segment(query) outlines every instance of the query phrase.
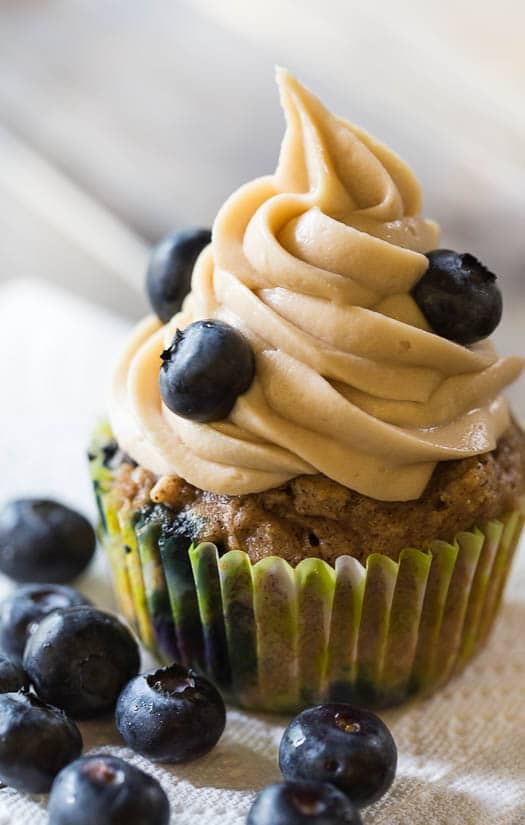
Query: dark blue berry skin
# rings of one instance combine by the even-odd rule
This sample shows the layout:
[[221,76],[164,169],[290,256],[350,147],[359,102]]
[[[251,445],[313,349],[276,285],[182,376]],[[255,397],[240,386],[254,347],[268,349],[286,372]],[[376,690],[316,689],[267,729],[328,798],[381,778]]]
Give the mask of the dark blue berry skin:
[[122,759],[105,754],[83,757],[64,768],[57,777],[52,788],[48,807],[49,825],[169,825],[170,807],[167,796],[156,779]]
[[0,653],[0,694],[9,693],[15,693],[19,690],[25,688],[29,688],[29,681],[19,662],[12,660],[2,653]]
[[349,705],[333,703],[314,707],[304,711],[293,720],[285,731],[280,746],[279,761],[282,775],[288,780],[306,780],[332,783],[345,793],[357,807],[369,805],[378,799],[388,790],[395,776],[397,764],[397,751],[395,743],[386,725],[373,713],[353,708]]
[[66,586],[50,584],[31,584],[21,586],[12,592],[0,605],[0,648],[14,659],[22,659],[27,639],[34,631],[39,623],[43,618],[56,610],[82,605],[90,605],[89,600],[76,590]]
[[16,693],[8,693],[0,695],[0,780],[7,785],[27,793],[47,793],[50,789],[55,776],[66,765],[79,756],[82,750],[82,737],[76,725],[59,709],[46,705],[37,697],[24,691]]
[[95,533],[89,522],[78,513],[54,501],[37,499],[19,499],[7,503],[0,511],[0,571],[17,582],[42,582],[65,583],[74,579],[82,572],[92,559],[96,545]]
[[155,761],[171,763],[184,763],[207,754],[216,744],[224,731],[226,716],[224,702],[218,691],[208,680],[177,664],[167,667],[139,676],[131,681],[123,691],[117,703],[116,716],[117,727],[127,745],[136,751]]
[[184,299],[190,290],[192,273],[196,261],[200,253],[211,241],[211,230],[202,228],[190,228],[167,236],[156,245],[152,251],[146,278],[146,288],[151,305],[158,317],[163,323],[167,323],[180,309]]
[[326,783],[310,782],[283,782],[270,785],[258,794],[247,818],[247,825],[363,825],[358,811],[345,795],[335,787]]
[[222,420],[228,416],[238,397],[249,389],[255,375],[255,359],[250,344],[237,329],[219,320],[196,321],[183,331],[177,330],[171,347],[162,353],[162,363],[159,382],[162,399],[170,410],[180,416],[202,423]]
[[463,345],[471,345],[491,335],[500,322],[502,315],[502,295],[496,283],[496,276],[472,255],[445,249],[440,249],[427,253],[429,267],[412,291],[413,297],[435,333],[443,337]]
[[116,617],[87,606],[81,606],[55,612],[43,619],[28,640],[24,655],[24,668],[39,696],[44,700],[61,708],[74,718],[88,718],[100,715],[112,709],[123,687],[139,671],[140,659],[138,645],[128,629]]

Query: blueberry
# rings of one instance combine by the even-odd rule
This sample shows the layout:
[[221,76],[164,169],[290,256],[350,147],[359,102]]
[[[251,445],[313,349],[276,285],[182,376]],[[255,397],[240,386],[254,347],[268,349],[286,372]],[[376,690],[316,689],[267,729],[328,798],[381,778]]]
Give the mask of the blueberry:
[[31,584],[21,586],[12,592],[0,605],[0,649],[16,659],[22,659],[27,639],[34,631],[41,620],[53,611],[79,605],[89,605],[90,601],[77,591],[67,586],[48,584]]
[[0,694],[9,693],[14,693],[23,688],[29,688],[29,682],[26,674],[19,663],[9,658],[0,652]]
[[130,632],[116,617],[87,606],[79,606],[55,612],[43,619],[28,640],[24,655],[24,667],[36,691],[42,699],[59,707],[75,718],[90,718],[112,709],[123,686],[138,672],[140,661],[138,646]]
[[117,727],[128,746],[155,761],[177,763],[190,761],[206,754],[216,745],[224,730],[226,717],[224,703],[218,691],[208,680],[176,664],[136,677],[125,687],[117,703],[116,716]]
[[161,357],[163,362],[160,371],[160,388],[163,401],[170,410],[183,417],[200,422],[218,421],[227,417],[239,396],[248,390],[253,380],[255,371],[255,358],[249,343],[237,329],[219,320],[196,321],[182,331],[178,330],[170,348],[162,353]]
[[49,825],[169,825],[170,807],[167,796],[156,779],[122,759],[104,753],[81,758],[64,768],[56,778],[52,788],[48,807]]
[[96,539],[93,528],[85,518],[76,512],[54,501],[35,499],[21,499],[8,502],[0,511],[0,569],[4,574],[18,582],[49,582],[60,583],[69,582],[80,574],[90,561],[95,551]]
[[330,782],[344,792],[357,807],[366,806],[377,800],[388,790],[394,778],[397,764],[397,751],[395,743],[386,725],[373,713],[355,709],[348,705],[335,703],[313,707],[304,711],[293,720],[286,730],[281,741],[279,759],[281,771],[286,779]]
[[199,228],[191,228],[167,236],[154,247],[151,256],[146,278],[146,286],[149,299],[152,307],[161,321],[166,324],[180,309],[183,301],[190,290],[193,268],[199,254],[211,241],[211,233],[209,229]]
[[470,345],[491,335],[498,325],[502,316],[502,295],[496,283],[496,276],[471,254],[444,249],[440,249],[427,253],[429,268],[412,290],[413,297],[435,333],[443,337],[464,345]]
[[60,710],[45,704],[37,697],[24,691],[16,693],[8,693],[0,695],[0,780],[6,784],[24,792],[33,793],[48,793],[54,778],[63,767],[79,756],[82,750],[82,737],[75,723]]
[[247,818],[247,825],[362,825],[362,820],[357,810],[344,793],[328,783],[308,782],[284,782],[270,785],[258,794]]

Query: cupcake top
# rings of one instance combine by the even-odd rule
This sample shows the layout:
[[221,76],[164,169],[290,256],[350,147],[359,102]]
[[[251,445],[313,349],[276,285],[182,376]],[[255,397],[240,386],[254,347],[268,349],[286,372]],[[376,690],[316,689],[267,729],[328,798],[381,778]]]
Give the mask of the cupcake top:
[[[243,186],[224,203],[213,226],[212,244],[202,252],[194,269],[191,290],[180,312],[164,325],[152,316],[144,320],[132,334],[116,366],[111,403],[111,423],[119,445],[139,463],[157,475],[178,475],[199,489],[236,496],[271,489],[298,475],[321,473],[351,489],[380,501],[407,501],[421,496],[437,463],[489,452],[509,425],[509,412],[500,391],[517,378],[523,366],[522,358],[499,358],[488,339],[467,347],[435,334],[414,300],[412,290],[428,269],[429,260],[424,253],[439,247],[439,227],[420,215],[420,188],[412,172],[395,154],[360,129],[333,115],[286,71],[277,71],[287,128],[276,173]],[[177,332],[202,319],[217,319],[241,331],[255,354],[255,376],[248,390],[239,396],[226,419],[202,424],[172,412],[163,401],[159,387],[160,355],[171,346]]]

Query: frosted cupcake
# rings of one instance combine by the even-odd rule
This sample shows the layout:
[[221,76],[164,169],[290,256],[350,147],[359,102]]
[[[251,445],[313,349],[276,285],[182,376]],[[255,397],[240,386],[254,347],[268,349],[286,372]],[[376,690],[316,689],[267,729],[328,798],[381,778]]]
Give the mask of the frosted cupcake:
[[155,252],[165,270],[157,284],[157,315],[144,320],[131,335],[115,371],[109,425],[98,429],[89,456],[120,607],[149,647],[163,659],[176,659],[210,675],[233,701],[252,708],[290,711],[328,698],[378,706],[396,703],[444,682],[472,656],[489,634],[523,524],[522,502],[525,486],[525,435],[512,420],[501,392],[521,374],[521,358],[499,358],[488,338],[501,316],[501,298],[493,275],[472,256],[440,249],[439,227],[420,215],[420,189],[412,172],[395,154],[360,129],[333,115],[289,74],[279,70],[278,80],[288,125],[276,173],[247,184],[232,195],[217,215],[211,241],[195,261],[189,293],[181,307],[182,267],[169,243]]

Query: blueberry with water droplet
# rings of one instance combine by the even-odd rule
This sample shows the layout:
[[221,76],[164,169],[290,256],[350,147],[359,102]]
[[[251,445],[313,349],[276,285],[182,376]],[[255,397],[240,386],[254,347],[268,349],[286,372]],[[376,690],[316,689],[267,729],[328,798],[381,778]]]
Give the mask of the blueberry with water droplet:
[[224,701],[214,685],[204,677],[184,668],[177,663],[136,677],[123,690],[118,700],[116,711],[116,721],[118,729],[127,745],[136,751],[155,761],[174,763],[188,762],[206,754],[216,745],[224,730],[226,718]]
[[345,703],[332,703],[311,708],[300,713],[288,726],[281,741],[279,756],[280,767],[284,777],[289,780],[300,781],[306,780],[331,783],[344,792],[357,807],[369,805],[381,797],[388,790],[395,776],[397,761],[397,749],[389,730],[379,717],[370,712],[356,709]]

